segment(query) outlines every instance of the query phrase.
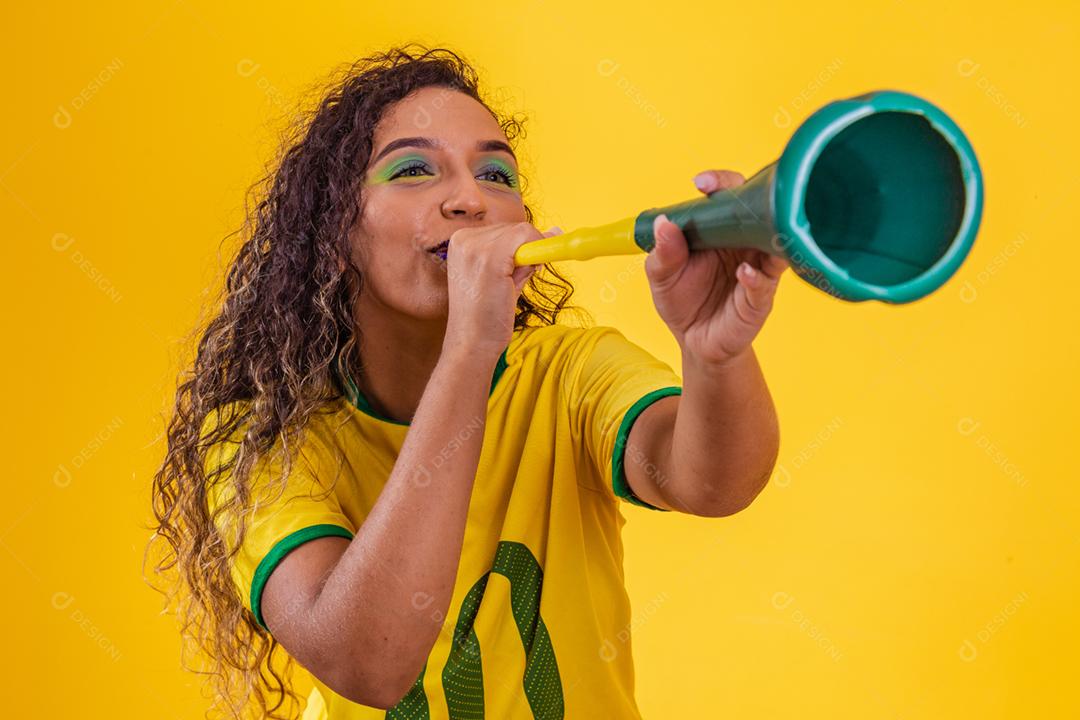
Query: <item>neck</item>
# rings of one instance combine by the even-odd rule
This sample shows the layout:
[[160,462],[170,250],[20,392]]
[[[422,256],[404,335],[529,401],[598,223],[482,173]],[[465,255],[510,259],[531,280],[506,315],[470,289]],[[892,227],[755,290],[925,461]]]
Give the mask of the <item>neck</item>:
[[355,314],[359,339],[360,374],[352,379],[375,412],[399,422],[411,422],[432,373],[441,355],[446,327],[445,318],[425,320],[403,315],[384,305],[370,301],[370,297],[365,293]]

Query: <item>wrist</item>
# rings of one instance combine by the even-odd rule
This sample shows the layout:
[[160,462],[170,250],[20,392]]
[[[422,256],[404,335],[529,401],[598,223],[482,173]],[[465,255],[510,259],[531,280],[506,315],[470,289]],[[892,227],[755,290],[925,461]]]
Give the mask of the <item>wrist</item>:
[[490,349],[480,345],[464,342],[447,342],[443,345],[437,365],[451,368],[458,372],[476,372],[482,376],[490,377],[493,373],[502,350],[500,349],[497,353]]
[[748,346],[734,355],[719,357],[703,357],[692,351],[682,348],[682,366],[684,373],[691,372],[707,378],[728,376],[742,372],[756,364],[756,360],[752,346]]

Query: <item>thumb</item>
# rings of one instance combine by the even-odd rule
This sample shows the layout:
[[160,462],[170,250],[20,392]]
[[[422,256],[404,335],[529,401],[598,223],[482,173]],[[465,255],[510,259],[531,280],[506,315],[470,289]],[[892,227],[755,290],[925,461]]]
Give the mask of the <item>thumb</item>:
[[[524,265],[515,268],[512,272],[512,277],[515,287],[516,294],[520,295],[526,283],[531,276],[541,265]],[[563,233],[563,230],[558,226],[553,226],[548,230],[540,234],[543,238],[555,236]]]
[[513,272],[512,277],[514,283],[516,294],[519,296],[528,280],[540,265],[525,265],[516,268]]
[[661,214],[653,221],[654,249],[648,253],[645,264],[646,275],[652,283],[666,284],[678,276],[689,258],[689,248],[685,237],[681,229],[667,218],[666,214]]

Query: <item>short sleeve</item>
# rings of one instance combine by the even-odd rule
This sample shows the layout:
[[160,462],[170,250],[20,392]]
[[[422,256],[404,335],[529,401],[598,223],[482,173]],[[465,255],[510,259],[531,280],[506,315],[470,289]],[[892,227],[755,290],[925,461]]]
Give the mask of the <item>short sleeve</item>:
[[633,423],[648,406],[663,397],[682,394],[682,380],[671,367],[628,339],[614,327],[598,326],[583,330],[580,338],[572,351],[568,376],[569,387],[568,396],[569,412],[578,435],[598,469],[604,491],[610,490],[618,498],[649,509],[667,511],[637,497],[630,488],[625,471],[626,463],[634,458],[627,458],[626,443]]
[[[273,454],[258,459],[253,468],[247,484],[251,488],[247,505],[245,534],[238,553],[232,557],[231,574],[242,599],[262,627],[266,628],[260,606],[263,589],[272,572],[288,553],[306,542],[320,537],[337,536],[351,539],[357,529],[344,513],[333,489],[316,471],[319,463],[312,461],[312,454],[318,452],[320,445],[310,440],[294,457],[287,478],[282,482],[283,462],[280,458],[280,445],[275,445]],[[207,491],[208,510],[222,533],[229,551],[235,544],[237,516],[234,511],[224,512],[215,517],[215,511],[236,494],[231,481],[232,463],[240,446],[238,430],[232,437],[216,443],[209,448],[204,465],[210,485]],[[222,473],[215,479],[213,471],[223,467]],[[204,433],[211,420],[213,413],[204,424]]]

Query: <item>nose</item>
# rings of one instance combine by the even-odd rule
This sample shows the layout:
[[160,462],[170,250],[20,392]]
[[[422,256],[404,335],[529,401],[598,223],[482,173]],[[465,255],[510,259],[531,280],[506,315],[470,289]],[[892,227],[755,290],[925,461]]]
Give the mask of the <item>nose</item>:
[[486,213],[486,204],[484,196],[475,179],[471,177],[470,173],[466,171],[456,173],[456,177],[446,184],[447,194],[441,205],[442,214],[448,218],[457,218],[464,217],[482,219]]

